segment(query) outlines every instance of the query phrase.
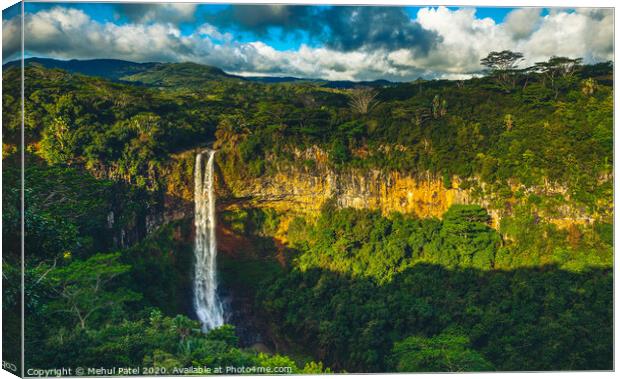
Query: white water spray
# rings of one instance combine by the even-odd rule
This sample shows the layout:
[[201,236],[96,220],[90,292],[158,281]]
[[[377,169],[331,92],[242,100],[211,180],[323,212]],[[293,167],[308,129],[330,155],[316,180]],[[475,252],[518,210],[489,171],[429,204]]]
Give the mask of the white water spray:
[[[223,325],[223,308],[217,294],[216,261],[217,249],[216,232],[215,199],[213,178],[215,150],[209,150],[202,153],[197,154],[195,168],[195,246],[194,250],[196,262],[195,267],[194,290],[194,308],[204,331]],[[203,154],[208,156],[206,165],[203,169]]]

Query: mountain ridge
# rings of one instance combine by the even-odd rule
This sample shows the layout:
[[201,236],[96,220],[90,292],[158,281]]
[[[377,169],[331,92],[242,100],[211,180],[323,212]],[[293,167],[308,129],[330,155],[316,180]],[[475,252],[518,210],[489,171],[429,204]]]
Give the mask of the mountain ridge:
[[[141,63],[117,59],[82,59],[60,60],[51,58],[31,57],[24,60],[25,66],[38,65],[52,69],[61,69],[72,73],[98,77],[118,81],[157,86],[197,86],[201,81],[210,80],[238,80],[268,84],[287,83],[299,83],[303,82],[320,84],[326,87],[344,89],[359,86],[379,87],[399,84],[383,79],[368,81],[332,80],[317,78],[302,78],[291,76],[245,76],[230,74],[218,67],[192,62],[147,62]],[[3,69],[20,66],[21,60],[16,60],[3,64]]]

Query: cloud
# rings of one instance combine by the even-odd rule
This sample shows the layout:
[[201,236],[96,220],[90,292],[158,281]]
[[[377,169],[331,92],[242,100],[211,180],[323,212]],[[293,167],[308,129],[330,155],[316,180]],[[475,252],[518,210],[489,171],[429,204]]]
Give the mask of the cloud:
[[167,4],[123,4],[115,5],[118,10],[119,16],[122,15],[135,22],[166,22],[177,23],[194,21],[197,7],[197,4],[177,3],[169,3]]
[[321,18],[325,21],[326,27],[330,29],[329,36],[326,40],[326,45],[337,50],[350,51],[360,49],[394,49],[405,48],[425,54],[438,40],[437,34],[422,27],[419,23],[412,21],[403,8],[395,7],[371,7],[367,6],[351,7],[334,6],[324,11]]
[[371,52],[357,51],[346,52],[333,50],[325,47],[315,48],[303,45],[296,51],[278,51],[260,41],[251,44],[253,54],[245,56],[252,59],[251,64],[239,68],[235,73],[252,75],[268,73],[279,75],[288,75],[312,78],[322,78],[330,80],[370,80],[380,78],[391,80],[413,80],[422,74],[424,70],[418,70],[408,67],[404,69],[391,65],[385,53],[380,51]]
[[308,6],[303,6],[281,5],[232,5],[213,15],[208,18],[209,22],[219,27],[230,27],[251,32],[259,36],[266,36],[270,27],[280,27],[285,33],[297,32],[303,30],[315,32],[319,32],[320,18],[316,17],[318,7]]
[[[525,29],[517,30],[518,40],[515,41],[515,28],[513,23],[497,23],[489,18],[477,19],[473,8],[452,10],[445,7],[420,9],[417,15],[417,20],[423,28],[436,32],[443,39],[425,56],[412,54],[407,51],[394,51],[388,55],[393,64],[407,67],[432,69],[441,77],[457,77],[461,75],[475,73],[481,71],[480,59],[492,51],[510,50],[522,52],[526,58],[522,65],[531,65],[536,62],[546,60],[551,56],[583,57],[586,63],[613,59],[613,11],[608,9],[553,12],[545,16],[529,14],[533,19],[529,25],[536,25],[525,33]],[[526,13],[520,12],[515,17],[522,18]]]
[[[529,15],[536,19],[536,27],[515,40],[515,29],[509,24],[496,22],[489,18],[477,19],[474,9],[423,8],[419,11],[416,20],[404,19],[398,14],[368,12],[341,14],[325,22],[345,34],[346,25],[350,25],[347,35],[334,37],[320,45],[302,44],[294,49],[280,51],[264,41],[240,42],[234,38],[234,34],[211,23],[196,24],[191,34],[182,33],[179,26],[170,22],[156,21],[119,24],[94,20],[81,9],[58,7],[25,14],[26,51],[31,55],[67,59],[112,58],[143,62],[151,61],[174,62],[190,61],[219,67],[228,72],[255,75],[269,75],[292,76],[338,80],[364,80],[383,79],[407,81],[420,77],[431,78],[462,78],[481,71],[480,60],[492,50],[508,49],[524,53],[528,64],[547,59],[553,55],[583,57],[586,62],[592,62],[613,59],[613,12],[605,10],[586,10],[554,12],[547,15]],[[4,47],[19,46],[19,33],[4,33],[3,40]],[[433,42],[422,48],[418,28],[434,35]],[[19,17],[3,21],[4,30],[19,30]],[[400,22],[407,26],[393,31],[378,20],[393,20],[395,26]],[[374,19],[378,24],[360,25]]]
[[351,51],[361,49],[385,49],[406,48],[425,53],[433,46],[437,39],[437,35],[430,31],[425,30],[417,23],[411,20],[404,9],[400,7],[340,6],[325,7],[285,5],[234,5],[211,16],[210,22],[219,27],[234,28],[253,33],[258,36],[266,36],[270,28],[280,28],[286,35],[303,31],[311,34],[314,39],[333,49],[344,51]]
[[[72,58],[80,59],[91,58],[114,58],[141,61],[155,60],[160,61],[175,61],[184,56],[190,56],[193,50],[192,41],[181,37],[178,29],[170,24],[155,23],[151,24],[129,24],[119,25],[112,23],[98,23],[81,10],[72,8],[54,7],[54,8],[33,13],[26,14],[24,19],[25,37],[25,48],[30,54],[48,56],[67,59]],[[20,19],[16,17],[7,22],[11,23],[18,23]]]
[[405,52],[394,52],[390,57],[396,65],[431,68],[443,75],[467,74],[480,71],[481,67],[479,63],[480,59],[493,50],[513,49],[515,44],[505,31],[490,18],[478,19],[475,15],[475,9],[471,8],[452,10],[445,7],[419,9],[417,19],[421,26],[436,33],[441,37],[441,41],[427,54],[423,56],[419,55],[405,54]]
[[521,9],[517,9],[509,13],[506,17],[504,24],[507,31],[514,39],[520,39],[528,37],[536,28],[540,23],[541,8],[522,8]]
[[585,62],[590,62],[613,60],[613,9],[580,9],[574,12],[561,12],[543,17],[540,27],[526,40],[520,43],[520,47],[526,55],[526,59],[530,63],[547,59],[551,55],[574,57],[583,57]]
[[[366,52],[360,51],[338,51],[328,47],[313,48],[303,44],[295,51],[280,51],[260,41],[241,43],[234,40],[231,34],[222,32],[210,24],[201,24],[192,35],[183,35],[177,27],[169,23],[115,24],[110,22],[104,23],[94,20],[80,9],[57,7],[25,15],[26,40],[26,49],[30,55],[51,57],[64,59],[113,58],[143,62],[150,61],[191,61],[216,66],[233,73],[284,75],[342,80],[364,80],[380,77],[398,80],[407,79],[413,71],[410,66],[404,70],[389,66],[385,51]],[[15,23],[20,19],[16,18],[8,22]]]
[[210,24],[206,23],[197,29],[197,33],[202,36],[206,36],[214,40],[228,42],[232,42],[234,37],[231,33],[224,33],[220,32],[217,28]]
[[11,60],[20,59],[21,43],[21,19],[18,15],[8,20],[2,19],[2,54],[4,62]]

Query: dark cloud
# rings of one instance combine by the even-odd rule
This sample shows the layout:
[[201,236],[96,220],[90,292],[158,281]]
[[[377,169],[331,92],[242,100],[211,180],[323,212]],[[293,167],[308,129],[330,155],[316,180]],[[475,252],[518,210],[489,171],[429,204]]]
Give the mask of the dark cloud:
[[426,30],[417,23],[412,21],[403,8],[395,7],[371,7],[367,6],[351,7],[338,7],[327,8],[323,13],[322,18],[330,30],[329,37],[325,42],[328,47],[344,51],[349,51],[361,49],[385,49],[389,50],[406,49],[415,50],[424,54],[439,41],[439,37],[436,33]]
[[21,3],[18,3],[2,11],[2,51],[3,63],[8,61],[17,59],[21,57],[21,31],[22,27],[20,13],[21,15]]
[[219,27],[229,27],[251,32],[259,36],[264,36],[270,27],[280,27],[285,35],[301,31],[309,32],[313,38],[322,42],[328,47],[343,51],[350,51],[362,49],[384,49],[391,50],[403,48],[425,53],[439,40],[438,35],[421,27],[418,23],[412,21],[403,8],[397,7],[343,6],[324,7],[280,5],[234,5],[210,17],[210,22]]
[[127,18],[128,20],[136,22],[165,22],[178,23],[194,21],[197,4],[176,3],[160,4],[141,4],[115,4],[118,14]]
[[123,16],[132,21],[138,21],[142,19],[147,12],[153,9],[158,6],[155,4],[114,4],[114,6],[119,15]]
[[264,36],[270,27],[279,27],[286,33],[297,32],[302,30],[313,31],[319,31],[317,18],[318,8],[314,6],[269,5],[233,5],[207,18],[209,22],[219,27],[231,27],[252,32],[260,36]]

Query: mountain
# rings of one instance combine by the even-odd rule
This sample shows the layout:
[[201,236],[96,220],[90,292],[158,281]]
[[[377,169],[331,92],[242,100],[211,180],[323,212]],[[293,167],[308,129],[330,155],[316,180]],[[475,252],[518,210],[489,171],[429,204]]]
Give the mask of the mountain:
[[[118,80],[126,76],[131,75],[148,70],[160,64],[158,63],[139,63],[121,60],[111,59],[73,60],[58,60],[54,59],[33,57],[25,59],[25,66],[36,65],[40,65],[47,68],[53,68],[65,70],[72,73],[77,73],[90,76],[102,77],[107,79]],[[3,65],[3,68],[16,67],[20,66],[20,61],[12,61]]]
[[162,87],[197,87],[207,81],[222,80],[244,80],[242,77],[231,75],[216,67],[187,62],[188,63],[158,63],[142,71],[120,78],[125,81],[134,82]]
[[[64,70],[73,73],[99,77],[117,81],[130,82],[159,87],[199,87],[207,81],[222,80],[243,80],[264,83],[312,83],[331,88],[347,89],[359,86],[378,87],[392,86],[396,83],[385,80],[365,81],[358,82],[354,81],[332,81],[314,78],[301,78],[285,76],[249,76],[245,77],[229,74],[217,67],[188,62],[182,63],[162,63],[156,62],[140,63],[116,59],[64,60],[33,57],[25,59],[25,65],[39,65],[47,68]],[[19,67],[21,61],[13,61],[3,64],[3,68]]]
[[[230,75],[215,67],[193,63],[161,63],[155,62],[141,63],[112,59],[72,60],[68,61],[35,57],[25,59],[25,66],[38,65],[48,68],[65,70],[69,72],[74,73],[105,78],[110,80],[130,82],[163,87],[192,87],[197,86],[206,81],[233,79],[242,80],[241,77]],[[13,61],[5,64],[2,68],[19,67],[21,61]]]
[[326,82],[325,80],[315,79],[302,78],[287,76],[244,76],[244,79],[256,82],[269,83],[311,83],[309,82],[315,83],[319,83]]
[[363,81],[350,81],[346,80],[336,81],[332,81],[321,79],[290,77],[266,76],[262,77],[252,76],[244,77],[244,78],[251,81],[266,83],[309,83],[320,84],[325,87],[331,88],[346,89],[352,88],[360,86],[367,87],[382,87],[395,85],[396,83],[385,80]]
[[347,89],[357,87],[383,87],[397,85],[398,83],[391,82],[383,79],[371,81],[362,81],[358,82],[354,81],[328,81],[325,86],[331,88]]

